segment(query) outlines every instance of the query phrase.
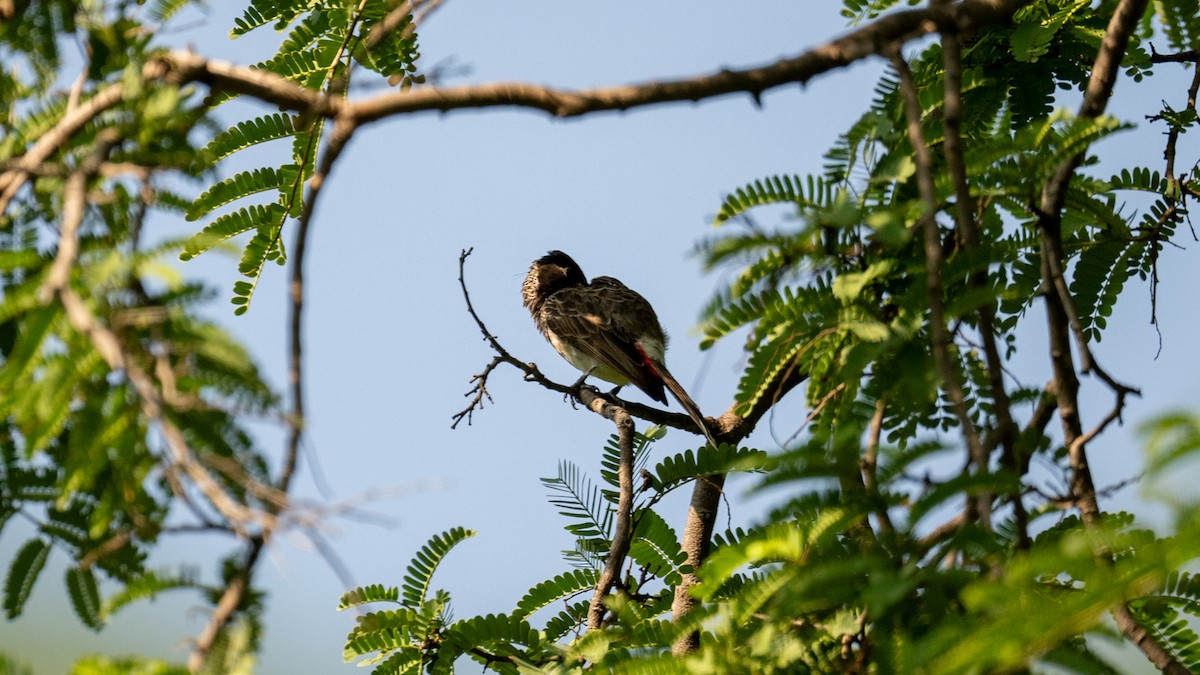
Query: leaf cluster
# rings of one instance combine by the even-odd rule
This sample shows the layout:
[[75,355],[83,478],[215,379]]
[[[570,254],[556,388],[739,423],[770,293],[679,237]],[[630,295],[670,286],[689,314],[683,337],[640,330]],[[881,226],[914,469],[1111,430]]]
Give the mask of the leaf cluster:
[[[282,240],[284,225],[301,217],[305,209],[305,189],[317,170],[321,140],[326,130],[325,118],[311,118],[276,112],[240,121],[213,137],[200,154],[206,164],[216,167],[232,156],[258,146],[278,147],[284,141],[290,143],[289,161],[279,166],[271,165],[240,171],[209,186],[187,209],[187,220],[197,221],[225,208],[187,241],[179,259],[186,261],[238,235],[253,233],[244,248],[237,270],[244,278],[233,285],[235,314],[245,313],[267,261],[285,264],[287,256]],[[354,67],[360,66],[406,88],[418,79],[416,63],[419,56],[410,13],[393,26],[385,19],[403,6],[383,0],[368,0],[355,7],[294,1],[258,0],[250,3],[229,34],[235,39],[267,25],[287,34],[275,55],[253,67],[276,74],[311,91],[346,95]],[[216,105],[235,98],[233,94],[219,94],[209,102]],[[246,201],[267,195],[270,201]]]
[[[1104,140],[1133,126],[1107,116],[1079,117],[1055,107],[1059,92],[1083,89],[1115,1],[1038,0],[1019,12],[1011,25],[966,36],[962,57],[961,124],[967,191],[957,189],[946,156],[945,53],[934,43],[909,58],[925,141],[932,153],[933,205],[921,201],[898,73],[883,76],[867,111],[835,142],[820,176],[774,175],[752,181],[724,198],[714,221],[719,233],[698,247],[706,267],[732,271],[705,311],[703,347],[734,336],[747,352],[734,413],[756,410],[786,376],[805,375],[808,415],[778,454],[725,445],[680,453],[651,466],[646,453],[657,432],[638,438],[633,461],[644,479],[635,499],[630,565],[605,603],[604,625],[584,631],[588,601],[613,538],[616,499],[616,442],[604,448],[600,483],[567,460],[544,482],[576,545],[564,554],[574,568],[534,586],[512,614],[475,619],[507,643],[476,643],[482,662],[504,672],[732,673],[975,672],[1120,672],[1091,646],[1112,637],[1108,614],[1127,605],[1135,625],[1188,669],[1199,666],[1197,582],[1187,571],[1199,555],[1194,503],[1171,503],[1178,517],[1173,536],[1158,536],[1126,513],[1071,514],[1080,503],[1078,453],[1047,428],[1054,387],[1024,386],[1005,372],[1032,309],[1047,292],[1042,233],[1048,217],[1038,211],[1042,189],[1064,165],[1078,166],[1054,225],[1062,244],[1062,268],[1079,336],[1091,346],[1102,340],[1116,304],[1134,278],[1154,280],[1158,256],[1186,219],[1185,183],[1130,160],[1113,176],[1093,169]],[[658,499],[677,486],[738,470],[760,473],[757,488],[778,498],[759,524],[718,534],[706,560],[693,570]],[[1200,436],[1193,415],[1174,415],[1154,427],[1152,476],[1195,458]],[[931,216],[940,246],[940,288],[949,372],[937,366],[923,218]],[[1134,80],[1154,75],[1146,45],[1162,29],[1146,19],[1133,36],[1123,67]],[[1174,46],[1193,34],[1195,6],[1154,4]],[[670,600],[693,572],[698,608],[672,622],[664,617]],[[900,3],[846,0],[844,14],[854,22],[874,16]],[[759,226],[756,210],[783,205],[795,217],[774,229]],[[991,460],[977,466],[962,445],[968,422]],[[561,601],[563,609],[538,631],[525,632],[531,617]],[[699,648],[686,656],[671,651],[677,639],[694,631],[700,634]],[[1166,112],[1159,118],[1178,130],[1195,124],[1187,114]],[[949,392],[948,378],[960,383],[959,401]],[[441,672],[427,659],[411,666]]]

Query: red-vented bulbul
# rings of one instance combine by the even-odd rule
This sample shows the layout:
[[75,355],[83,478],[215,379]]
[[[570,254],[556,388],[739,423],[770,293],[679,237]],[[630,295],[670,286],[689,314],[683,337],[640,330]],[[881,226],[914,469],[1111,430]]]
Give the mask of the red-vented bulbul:
[[561,251],[551,251],[533,263],[524,281],[522,291],[523,303],[530,311],[539,330],[564,359],[579,370],[620,386],[632,383],[656,401],[667,404],[664,388],[671,392],[713,446],[717,446],[697,405],[665,367],[666,336],[650,303],[642,296],[615,278],[604,276],[594,278],[590,283],[574,260]]

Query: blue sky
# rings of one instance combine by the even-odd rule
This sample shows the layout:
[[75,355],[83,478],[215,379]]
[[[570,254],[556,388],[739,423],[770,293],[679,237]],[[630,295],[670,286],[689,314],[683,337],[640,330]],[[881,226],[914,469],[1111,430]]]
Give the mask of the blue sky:
[[[312,478],[313,456],[336,501],[395,491],[365,507],[392,525],[334,518],[327,534],[358,583],[397,584],[412,553],[431,535],[459,524],[480,531],[448,558],[434,582],[452,593],[457,616],[511,610],[526,589],[565,568],[558,552],[572,543],[539,483],[566,457],[594,474],[611,424],[502,369],[488,383],[495,402],[455,431],[450,416],[465,405],[470,380],[492,357],[465,310],[457,283],[458,253],[474,246],[466,274],[476,309],[507,348],[565,383],[578,375],[542,340],[519,301],[519,285],[531,260],[553,247],[573,254],[588,275],[615,275],[652,301],[673,340],[668,362],[704,411],[718,414],[731,402],[743,356],[734,343],[699,353],[696,316],[720,280],[703,274],[690,249],[705,236],[723,195],[756,178],[778,173],[820,173],[825,148],[865,107],[883,63],[873,60],[798,86],[767,93],[760,108],[744,95],[561,121],[534,112],[499,110],[418,115],[379,123],[359,132],[341,159],[318,207],[308,261],[307,360],[310,434],[297,496],[321,500]],[[796,54],[845,30],[837,2],[688,3],[677,0],[593,3],[511,0],[507,2],[447,2],[421,32],[422,65],[428,69],[448,60],[470,69],[452,83],[520,80],[569,88],[620,84],[755,65]],[[62,672],[82,652],[145,652],[179,660],[206,618],[195,596],[168,597],[128,609],[98,636],[89,633],[71,616],[60,582],[65,556],[56,552],[22,619],[4,626],[0,646],[46,673]],[[1197,330],[1193,251],[1166,251],[1158,302],[1164,345],[1157,361],[1145,287],[1133,287],[1109,325],[1120,325],[1100,343],[1096,355],[1115,377],[1144,388],[1144,398],[1131,402],[1126,419],[1132,423],[1166,407],[1194,404],[1200,391],[1190,336]],[[270,592],[260,673],[336,672],[353,616],[333,609],[344,588],[301,538],[283,534],[260,565],[256,577]],[[277,386],[285,383],[285,270],[269,267],[248,316],[233,318],[230,304],[216,304],[212,312],[247,342]],[[224,5],[176,21],[189,29],[164,37],[206,55],[246,64],[266,58],[275,47],[270,34],[227,41],[232,16]],[[1093,462],[1101,486],[1127,478],[1140,453],[1127,426],[1094,447]],[[1152,131],[1111,138],[1099,149],[1121,161],[1160,166],[1161,144]],[[1177,102],[1186,85],[1177,75],[1173,86],[1122,98],[1129,81],[1118,85],[1119,116],[1139,124],[1162,97]],[[751,440],[768,451],[793,431],[804,412],[797,399],[784,406]],[[158,564],[193,560],[210,575],[215,547],[227,544],[214,538],[169,546],[158,554]],[[210,253],[182,267],[227,289],[236,278],[236,260]],[[730,491],[734,523],[753,521],[761,502],[741,498],[746,482],[734,481]],[[1098,420],[1110,405],[1094,382],[1086,381],[1085,420]],[[1013,368],[1035,381],[1047,361],[1038,343]],[[655,458],[695,445],[695,438],[676,431],[657,446]],[[1148,511],[1133,487],[1106,504]],[[25,538],[16,532],[0,541],[0,560],[6,561]],[[160,235],[187,234],[193,225],[161,219]],[[668,501],[662,513],[678,529],[686,506]],[[283,445],[267,430],[270,453]],[[270,157],[239,159],[269,165]]]

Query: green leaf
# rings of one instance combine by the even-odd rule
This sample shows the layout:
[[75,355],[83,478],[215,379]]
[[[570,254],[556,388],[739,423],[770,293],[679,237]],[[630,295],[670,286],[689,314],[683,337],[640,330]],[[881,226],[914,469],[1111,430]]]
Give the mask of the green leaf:
[[78,566],[69,568],[66,573],[66,585],[71,602],[76,614],[85,625],[96,631],[103,627],[103,618],[101,612],[101,602],[95,576],[91,569],[84,569]]
[[114,594],[105,599],[100,616],[102,621],[136,600],[148,599],[152,600],[165,591],[198,587],[195,573],[186,570],[176,574],[166,573],[146,572],[136,577],[126,580],[122,588]]
[[769,466],[769,457],[765,451],[722,444],[718,449],[706,444],[694,452],[690,449],[670,457],[665,458],[653,469],[654,487],[660,491],[666,491],[697,477],[715,475],[736,471],[754,472],[763,470]]
[[284,209],[278,204],[272,203],[264,205],[252,205],[221,216],[185,242],[184,249],[180,254],[179,259],[185,262],[210,249],[225,240],[256,228],[275,227],[283,221]]
[[50,549],[49,543],[39,538],[33,538],[26,542],[13,558],[6,578],[4,592],[4,608],[7,619],[13,619],[20,615],[35,583],[47,559]]
[[358,587],[344,594],[340,599],[337,607],[339,611],[366,604],[378,602],[388,602],[399,603],[400,592],[398,587],[386,587],[380,584],[375,584],[362,587]]
[[299,0],[292,2],[285,0],[252,0],[249,6],[245,9],[241,18],[235,20],[235,26],[230,32],[230,38],[236,38],[269,23],[274,22],[281,28],[289,23],[297,16],[306,11],[314,4],[312,0]]
[[187,220],[194,221],[214,210],[234,201],[268,190],[290,191],[299,177],[298,166],[287,164],[278,169],[266,168],[243,172],[216,184],[196,199],[186,215]]
[[295,118],[285,113],[276,113],[248,120],[242,121],[213,138],[202,152],[213,161],[218,161],[248,147],[274,140],[294,136],[299,130],[295,128]]
[[615,507],[579,468],[574,463],[564,460],[559,463],[557,478],[541,478],[543,485],[558,496],[551,495],[550,503],[559,508],[559,514],[567,517],[573,521],[565,526],[567,531],[580,538],[593,539],[601,538],[606,541],[610,539],[614,511]]
[[549,580],[540,583],[529,590],[517,604],[517,608],[512,615],[515,619],[526,619],[539,610],[551,604],[594,588],[599,575],[593,570],[583,569],[576,569],[556,576]]
[[433,573],[445,556],[454,546],[471,537],[477,532],[460,527],[456,527],[434,536],[417,552],[407,569],[402,581],[401,601],[407,608],[418,608],[426,601]]
[[524,656],[524,652],[513,645],[536,648],[543,644],[540,634],[525,620],[502,614],[488,614],[459,621],[448,627],[443,636],[446,642],[438,654],[438,663],[447,665],[452,662],[461,654],[469,653],[478,648],[503,656]]
[[632,517],[636,524],[629,550],[630,558],[645,569],[647,573],[662,579],[667,586],[677,586],[681,581],[681,575],[686,569],[687,554],[683,552],[678,538],[675,532],[660,515],[650,510],[641,510]]
[[894,259],[887,259],[872,264],[863,272],[847,273],[840,275],[834,280],[832,288],[834,296],[845,303],[850,303],[857,299],[866,285],[875,280],[890,274],[897,264]]
[[829,205],[833,200],[833,187],[822,179],[815,176],[775,175],[737,189],[733,194],[726,197],[714,220],[713,225],[719,225],[755,207],[779,203],[790,203],[803,207]]
[[580,627],[586,623],[588,610],[590,605],[590,599],[585,599],[571,604],[548,620],[543,631],[548,641],[557,641],[564,637],[567,633]]

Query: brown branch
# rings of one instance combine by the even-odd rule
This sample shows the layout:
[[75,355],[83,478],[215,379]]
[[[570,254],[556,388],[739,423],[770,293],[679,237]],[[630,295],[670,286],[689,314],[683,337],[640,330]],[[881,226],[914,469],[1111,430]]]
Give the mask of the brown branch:
[[487,380],[491,373],[500,365],[507,362],[501,357],[496,355],[482,371],[473,375],[470,380],[474,387],[463,396],[473,396],[467,407],[452,416],[453,421],[450,428],[454,429],[465,419],[469,427],[473,420],[473,414],[476,409],[482,409],[486,403],[493,403],[494,401],[487,389]]
[[[941,232],[936,220],[937,206],[934,183],[932,157],[924,137],[921,108],[911,70],[897,49],[890,56],[899,77],[900,85],[899,89],[907,120],[907,130],[917,169],[917,184],[922,206],[920,221],[922,226],[926,261],[926,288],[930,309],[930,342],[933,355],[956,416],[961,424],[970,459],[978,473],[988,472],[988,458],[966,402],[966,395],[950,355],[951,338],[946,323],[942,279],[942,253]],[[977,519],[982,527],[990,528],[992,495],[985,490],[967,502],[970,519]]]
[[333,131],[319,163],[309,183],[308,191],[298,223],[292,250],[292,273],[289,288],[290,309],[289,326],[289,381],[292,397],[292,410],[288,416],[290,431],[286,453],[277,486],[282,492],[287,492],[296,467],[304,431],[305,409],[303,366],[303,324],[305,288],[304,265],[312,219],[322,189],[335,163],[353,134],[355,127],[352,121],[335,118]]
[[[726,474],[716,474],[695,481],[682,536],[681,547],[691,571],[682,574],[676,589],[672,605],[672,622],[682,622],[696,607],[699,603],[691,594],[691,590],[699,581],[698,570],[710,551],[712,536],[723,492]],[[766,384],[772,395],[759,397],[748,412],[742,413],[736,401],[710,426],[719,442],[736,443],[748,436],[755,428],[759,420],[789,392],[807,379],[808,373],[799,369],[794,362],[776,375],[774,381]],[[680,655],[691,653],[699,647],[699,632],[691,631],[681,636],[672,646],[673,653]]]
[[917,549],[922,557],[928,554],[929,551],[942,542],[948,539],[953,535],[968,522],[966,516],[965,512],[961,512],[952,518],[941,524],[933,530],[919,539],[916,543]]
[[[1094,363],[1084,336],[1073,319],[1073,300],[1062,278],[1061,212],[1065,199],[1067,184],[1084,158],[1082,151],[1061,164],[1043,189],[1038,222],[1043,262],[1042,271],[1050,339],[1050,351],[1055,377],[1055,389],[1071,470],[1071,493],[1077,503],[1083,523],[1088,527],[1101,526],[1101,512],[1086,450],[1086,444],[1115,419],[1119,418],[1125,395],[1136,391],[1116,383],[1098,368],[1097,373],[1116,394],[1117,402],[1112,412],[1090,432],[1083,433],[1078,408],[1078,382],[1070,348],[1070,331],[1074,331],[1084,372]],[[1121,0],[1110,20],[1079,109],[1079,117],[1094,117],[1102,114],[1111,95],[1120,63],[1131,35],[1146,10],[1147,0]],[[1189,673],[1188,669],[1182,664],[1136,621],[1126,602],[1121,602],[1111,610],[1119,628],[1159,670],[1174,674]],[[1111,564],[1111,554],[1101,549],[1096,556],[1104,563]]]
[[1193,63],[1200,62],[1200,50],[1186,50],[1181,52],[1169,54],[1161,54],[1157,52],[1151,43],[1151,50],[1150,61],[1153,63]]
[[249,587],[251,575],[266,542],[262,536],[255,536],[249,542],[245,556],[238,567],[238,572],[229,582],[214,608],[211,618],[197,638],[187,663],[189,673],[197,673],[202,670],[216,640],[232,616],[239,608]]
[[[976,201],[971,194],[964,156],[965,150],[961,134],[961,122],[963,110],[962,91],[962,46],[958,34],[949,29],[944,31],[941,42],[944,56],[944,92],[943,125],[944,133],[943,152],[955,193],[955,213],[959,242],[968,257],[980,255],[980,234],[976,211]],[[1005,387],[1003,364],[996,338],[996,302],[990,298],[978,308],[978,326],[984,350],[989,386],[996,418],[996,442],[1002,447],[1001,462],[1020,476],[1017,471],[1015,434],[1016,428],[1011,412],[1011,402]],[[1016,489],[1008,497],[1013,508],[1019,549],[1028,547],[1028,517],[1020,490]],[[968,276],[968,285],[973,290],[984,289],[988,283],[987,270],[976,261],[972,261],[978,268]],[[994,444],[984,442],[980,457],[990,457]]]
[[270,73],[203,58],[188,52],[172,51],[163,58],[171,70],[167,80],[178,83],[193,81],[207,84],[215,90],[243,94],[299,112],[328,117],[343,115],[365,123],[412,112],[501,107],[518,107],[542,111],[561,118],[672,102],[695,101],[736,93],[749,93],[756,101],[763,92],[781,86],[806,82],[814,77],[879,53],[882,48],[929,34],[939,25],[953,25],[965,33],[1006,21],[1030,0],[966,0],[952,5],[890,13],[843,36],[792,58],[782,59],[761,67],[737,70],[725,70],[685,79],[572,91],[521,83],[498,83],[445,88],[429,87],[382,94],[355,103],[311,91]]
[[[1067,187],[1071,178],[1085,157],[1086,149],[1061,162],[1043,188],[1039,210],[1038,226],[1041,233],[1044,290],[1055,295],[1064,318],[1074,334],[1081,361],[1080,373],[1094,372],[1114,390],[1134,391],[1117,383],[1096,365],[1081,324],[1078,313],[1063,274],[1062,265],[1065,258],[1061,238],[1061,212],[1066,200]],[[1145,10],[1148,0],[1124,0],[1116,7],[1095,60],[1077,115],[1082,118],[1095,117],[1103,114],[1114,87],[1120,64],[1130,37]]]
[[[725,474],[716,474],[695,482],[680,545],[687,556],[686,563],[692,570],[681,575],[680,583],[676,586],[672,609],[672,621],[678,623],[690,614],[700,602],[691,595],[691,590],[699,581],[698,570],[707,557],[711,547],[711,540],[726,477]],[[679,637],[671,648],[675,655],[684,655],[695,651],[699,645],[699,632],[691,631]]]
[[[44,134],[16,161],[16,165],[0,174],[0,214],[5,212],[13,198],[31,174],[36,171],[52,154],[58,150],[77,132],[101,113],[121,102],[124,95],[124,86],[118,83],[104,89],[77,107],[69,110],[57,124]],[[144,75],[148,77],[159,77],[165,70],[161,64],[145,66]]]
[[618,471],[619,493],[614,534],[604,568],[601,573],[588,612],[588,630],[599,628],[602,624],[606,609],[604,601],[609,592],[617,582],[632,540],[631,520],[633,499],[633,445],[635,426],[628,412],[596,395],[590,389],[583,389],[581,399],[590,410],[614,422],[618,433],[618,443],[620,451]]
[[[1051,344],[1051,357],[1055,373],[1055,392],[1064,428],[1064,442],[1070,450],[1070,460],[1073,471],[1072,492],[1081,499],[1081,516],[1089,525],[1098,523],[1100,512],[1085,452],[1086,443],[1075,443],[1083,434],[1078,411],[1078,381],[1070,348],[1069,332],[1079,325],[1072,298],[1063,278],[1061,266],[1064,259],[1061,236],[1061,212],[1065,199],[1067,184],[1084,157],[1082,152],[1062,162],[1043,189],[1038,223],[1041,243],[1043,284]],[[1078,113],[1080,117],[1094,117],[1102,114],[1111,95],[1119,65],[1131,34],[1146,9],[1147,0],[1122,0],[1114,12],[1097,56]],[[1093,360],[1081,330],[1075,330],[1084,372]],[[1132,390],[1114,383],[1105,376],[1105,380],[1113,387],[1120,399]]]
[[[877,462],[884,417],[886,410],[886,401],[880,398],[876,403],[868,431],[868,437],[861,463],[862,484],[869,498],[878,501],[879,497],[877,482]],[[878,521],[880,530],[885,533],[894,533],[894,526],[890,518],[886,503],[880,503],[875,510],[875,516]]]

